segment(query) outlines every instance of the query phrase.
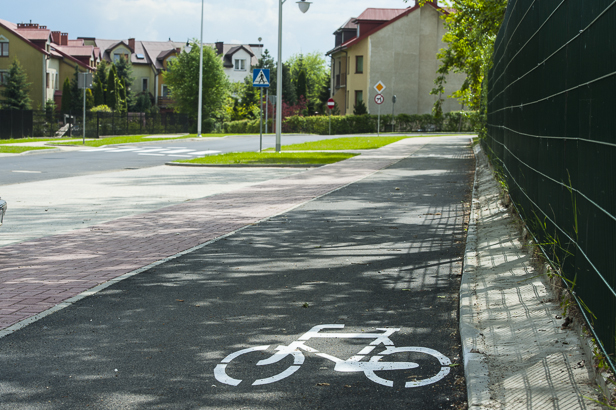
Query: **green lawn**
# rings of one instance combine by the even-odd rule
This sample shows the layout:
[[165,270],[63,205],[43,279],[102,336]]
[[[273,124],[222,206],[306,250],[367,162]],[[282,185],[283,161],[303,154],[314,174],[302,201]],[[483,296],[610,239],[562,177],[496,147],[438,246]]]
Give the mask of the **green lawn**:
[[42,142],[58,142],[73,141],[77,141],[76,139],[58,138],[23,138],[19,139],[1,139],[0,141],[0,145],[7,144],[21,143]]
[[37,150],[53,149],[54,148],[48,147],[38,147],[16,146],[4,146],[0,145],[0,153],[20,153],[28,151]]
[[[355,150],[376,149],[409,137],[375,137],[347,137],[331,139],[326,139],[318,141],[281,146],[281,150],[288,151],[299,151],[322,150]],[[265,150],[268,151],[272,151],[272,148]]]
[[323,165],[338,162],[355,156],[358,154],[334,153],[267,153],[243,152],[241,153],[231,153],[209,156],[187,160],[173,161],[175,162],[199,164],[206,164],[227,165],[231,164],[266,165]]
[[[155,138],[146,138],[148,135],[127,136],[111,137],[92,140],[85,142],[85,146],[99,147],[100,146],[107,145],[126,144],[144,142],[150,142],[166,140],[178,140],[190,138],[196,138],[198,134],[189,134],[184,136],[175,138],[167,138],[163,136]],[[202,134],[203,137],[222,137],[234,134]],[[83,145],[80,140],[68,143],[62,143],[62,145]]]

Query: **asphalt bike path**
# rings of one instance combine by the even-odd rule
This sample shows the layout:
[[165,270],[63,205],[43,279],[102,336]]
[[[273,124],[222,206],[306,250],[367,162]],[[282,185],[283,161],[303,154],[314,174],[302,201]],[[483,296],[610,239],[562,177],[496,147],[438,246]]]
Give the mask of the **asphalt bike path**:
[[[360,159],[278,180],[275,188],[266,184],[246,189],[100,225],[104,233],[93,229],[0,248],[0,258],[21,258],[23,262],[0,269],[1,278],[12,277],[10,285],[38,285],[54,292],[54,280],[71,284],[62,298],[121,272],[196,245],[197,249],[132,276],[20,329],[8,327],[0,341],[0,408],[22,409],[135,408],[289,409],[294,408],[462,408],[465,395],[457,312],[473,161],[468,139],[439,138],[424,146],[407,140]],[[68,266],[80,266],[81,281],[71,282]],[[23,257],[35,246],[41,251],[28,266]],[[206,242],[234,228],[249,226],[210,244]],[[56,273],[42,281],[37,273]],[[152,251],[154,241],[168,244]],[[303,206],[280,214],[297,203]],[[42,307],[44,300],[28,300]],[[334,191],[315,200],[306,200]],[[114,250],[103,245],[113,243]]]

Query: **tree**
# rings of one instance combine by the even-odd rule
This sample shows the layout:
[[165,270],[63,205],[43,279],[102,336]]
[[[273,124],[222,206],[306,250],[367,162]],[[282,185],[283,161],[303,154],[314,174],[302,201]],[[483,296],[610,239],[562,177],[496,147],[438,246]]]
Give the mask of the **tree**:
[[61,113],[66,114],[70,112],[72,103],[71,88],[70,82],[69,78],[66,78],[64,83],[63,85],[61,103]]
[[149,93],[145,92],[141,93],[140,93],[136,99],[135,110],[137,112],[145,112],[149,110],[152,106],[152,103],[150,98]]
[[57,107],[54,101],[55,100],[48,99],[45,104],[45,115],[47,122],[51,122],[53,121],[55,112]]
[[86,110],[90,110],[96,105],[95,102],[93,94],[91,89],[86,89]]
[[[449,46],[441,50],[438,54],[441,64],[437,71],[438,75],[435,81],[435,86],[431,93],[439,96],[434,108],[435,114],[442,113],[441,105],[443,100],[439,97],[443,94],[447,75],[451,72],[465,73],[466,79],[460,90],[456,91],[453,96],[472,110],[480,110],[483,80],[490,66],[494,43],[504,17],[507,5],[507,0],[449,0],[448,5],[453,10],[448,14],[443,15],[447,31],[442,40]],[[420,4],[424,5],[428,0],[420,0]]]
[[133,69],[132,64],[130,60],[126,59],[122,56],[115,64],[117,78],[118,78],[125,89],[126,96],[125,99],[125,105],[128,107],[133,108],[135,103],[132,91],[130,87],[134,82]]
[[117,106],[118,98],[116,86],[117,86],[117,82],[116,75],[115,66],[112,65],[107,77],[107,86],[105,92],[105,99],[106,105],[110,108],[115,111]]
[[[187,114],[196,120],[198,111],[199,77],[199,40],[192,40],[189,52],[185,50],[178,55],[177,59],[170,61],[168,71],[163,73],[164,82],[169,86],[174,103],[175,111]],[[202,119],[205,120],[216,117],[222,114],[223,104],[228,93],[229,85],[228,80],[223,68],[221,60],[210,47],[203,47],[203,80],[202,95],[203,99],[202,110]]]
[[355,115],[361,115],[368,114],[367,108],[363,100],[358,100],[354,106],[353,111],[354,116]]
[[71,105],[71,109],[73,113],[82,111],[83,107],[83,89],[78,88],[78,79],[79,75],[83,75],[79,70],[79,65],[75,64],[73,77],[70,82]]
[[103,90],[104,92],[104,88],[107,83],[107,77],[110,63],[103,59],[100,63],[96,70],[96,71],[93,77],[93,83],[95,83],[100,82],[103,86]]
[[297,102],[296,88],[292,81],[289,64],[283,63],[282,66],[282,100],[292,106],[296,106]]
[[308,98],[307,87],[307,79],[305,70],[301,70],[298,75],[296,89],[297,96],[298,100],[302,96],[307,99]]
[[29,88],[31,84],[27,82],[27,74],[18,59],[16,58],[9,69],[7,82],[4,88],[1,92],[3,98],[2,105],[4,109],[30,110],[32,105],[32,101],[29,95]]
[[117,80],[116,88],[118,91],[118,100],[117,107],[118,111],[122,113],[126,113],[128,109],[127,100],[127,87],[126,87],[124,82],[119,78],[115,79]]
[[330,78],[330,71],[327,62],[322,54],[317,52],[306,54],[296,54],[290,57],[287,62],[291,67],[292,76],[296,81],[296,86],[299,86],[299,73],[304,70],[306,77],[306,97],[308,101],[308,105],[322,112],[324,112],[321,106],[329,96],[322,102],[321,94],[324,87],[329,88]]
[[94,105],[95,106],[103,105],[105,104],[104,93],[104,89],[100,79],[99,77],[98,79],[94,81],[93,91]]

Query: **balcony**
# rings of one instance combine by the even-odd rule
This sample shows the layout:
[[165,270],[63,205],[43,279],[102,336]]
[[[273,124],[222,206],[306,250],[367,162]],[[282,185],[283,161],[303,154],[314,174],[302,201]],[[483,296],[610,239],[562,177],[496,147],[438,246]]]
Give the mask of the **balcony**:
[[159,96],[158,99],[158,103],[157,105],[161,108],[165,108],[170,107],[173,103],[173,99],[170,97],[172,96]]

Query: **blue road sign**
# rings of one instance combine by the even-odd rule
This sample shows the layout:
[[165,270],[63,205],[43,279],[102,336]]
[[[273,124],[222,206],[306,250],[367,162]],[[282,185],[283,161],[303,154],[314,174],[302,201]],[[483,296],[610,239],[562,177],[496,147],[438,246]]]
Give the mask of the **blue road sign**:
[[270,87],[270,69],[259,68],[255,68],[253,71],[253,87]]

